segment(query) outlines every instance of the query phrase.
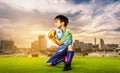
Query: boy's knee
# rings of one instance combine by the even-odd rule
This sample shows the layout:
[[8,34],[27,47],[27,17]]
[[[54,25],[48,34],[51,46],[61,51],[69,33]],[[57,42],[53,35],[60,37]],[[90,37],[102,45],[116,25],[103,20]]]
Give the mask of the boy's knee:
[[46,66],[52,66],[52,63],[46,63]]
[[72,45],[69,45],[68,47],[68,51],[74,51],[74,49]]

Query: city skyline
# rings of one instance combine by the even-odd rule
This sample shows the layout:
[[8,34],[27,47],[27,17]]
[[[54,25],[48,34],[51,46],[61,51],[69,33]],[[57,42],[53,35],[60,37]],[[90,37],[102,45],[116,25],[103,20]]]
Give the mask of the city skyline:
[[[0,46],[0,53],[3,54],[22,54],[20,55],[24,54],[32,56],[36,56],[38,57],[40,55],[44,56],[46,55],[50,56],[51,55],[57,50],[57,46],[52,44],[52,45],[49,46],[51,47],[47,47],[47,42],[45,36],[46,35],[39,35],[37,40],[35,40],[32,42],[31,43],[31,47],[27,48],[23,47],[21,48],[16,46],[14,42],[15,42],[15,41],[11,39],[9,40],[1,40],[0,43],[1,43]],[[115,51],[117,52],[120,48],[120,44],[112,43],[113,44],[109,43],[106,44],[104,40],[105,39],[100,38],[102,39],[99,39],[99,43],[97,43],[98,39],[97,41],[95,37],[94,39],[94,44],[89,42],[89,43],[84,42],[79,40],[75,40],[73,43],[73,46],[75,50],[76,55],[79,55],[80,57],[80,53],[83,53],[83,55],[86,55],[91,52],[97,52],[95,51],[101,52],[99,51],[106,52],[104,51],[109,52],[107,51],[115,52]]]
[[73,40],[78,39],[81,41],[88,42],[92,42],[93,44],[94,40],[92,39],[96,38],[98,39],[102,38],[104,39],[106,43],[119,43],[120,39],[120,0],[51,0],[43,0],[45,1],[37,0],[11,0],[13,1],[5,0],[0,0],[0,31],[1,37],[0,35],[0,40],[5,39],[7,40],[11,38],[15,41],[15,45],[16,45],[19,47],[30,47],[32,42],[37,39],[37,36],[41,34],[43,34],[45,35],[47,40],[47,44],[55,44],[47,38],[47,33],[54,28],[55,28],[54,23],[54,17],[59,14],[63,14],[67,16],[69,18],[70,22],[68,26],[68,27],[71,31],[73,34]]
[[[43,48],[44,46],[44,50],[51,47],[52,46],[59,46],[52,41],[51,42],[50,44],[45,37],[45,35],[41,34],[40,36],[39,34],[37,40],[35,40],[30,43],[30,47],[26,47],[26,46],[24,47],[20,47],[16,45],[15,40],[11,39],[11,38],[7,40],[8,39],[4,39],[0,40],[1,41],[11,41],[12,40],[18,49],[19,48],[29,48],[38,49],[42,49],[39,47],[42,47]],[[77,41],[81,43],[91,44],[94,45],[100,45],[102,41],[104,45],[107,44],[118,44],[119,48],[120,46],[120,42],[112,43],[113,42],[107,43],[106,42],[103,38],[97,39],[99,38],[94,38],[92,42],[86,41],[88,42],[82,41],[78,39],[73,40],[73,46],[76,41]],[[2,45],[1,44],[3,43],[0,42],[0,48]],[[41,39],[43,40],[40,40]],[[24,42],[23,41],[23,43],[24,43]],[[78,44],[77,43],[77,45],[78,45]],[[41,45],[42,46],[40,46],[40,45]],[[46,47],[46,48],[45,49],[45,47]]]

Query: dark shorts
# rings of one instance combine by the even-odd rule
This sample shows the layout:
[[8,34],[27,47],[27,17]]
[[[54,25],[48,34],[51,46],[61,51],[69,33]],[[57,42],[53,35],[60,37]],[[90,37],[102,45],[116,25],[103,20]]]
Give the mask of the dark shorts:
[[54,53],[51,57],[47,62],[48,63],[52,63],[52,65],[56,65],[58,60],[62,59],[63,58],[65,57],[63,56],[67,56],[67,50],[68,46],[66,45],[62,45],[60,46],[59,46],[56,52],[55,51],[55,55]]

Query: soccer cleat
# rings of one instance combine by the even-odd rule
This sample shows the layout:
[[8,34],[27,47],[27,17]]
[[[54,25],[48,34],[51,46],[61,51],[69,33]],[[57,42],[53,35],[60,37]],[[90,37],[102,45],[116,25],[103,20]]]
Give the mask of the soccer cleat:
[[64,71],[68,71],[72,69],[71,66],[71,64],[65,64],[65,66],[63,70]]

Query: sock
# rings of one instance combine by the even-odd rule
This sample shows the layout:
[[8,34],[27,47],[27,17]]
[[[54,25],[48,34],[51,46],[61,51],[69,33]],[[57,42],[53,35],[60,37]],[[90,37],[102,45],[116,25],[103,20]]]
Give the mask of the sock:
[[71,64],[74,53],[73,51],[68,51],[67,57],[68,55],[68,60],[67,64]]

